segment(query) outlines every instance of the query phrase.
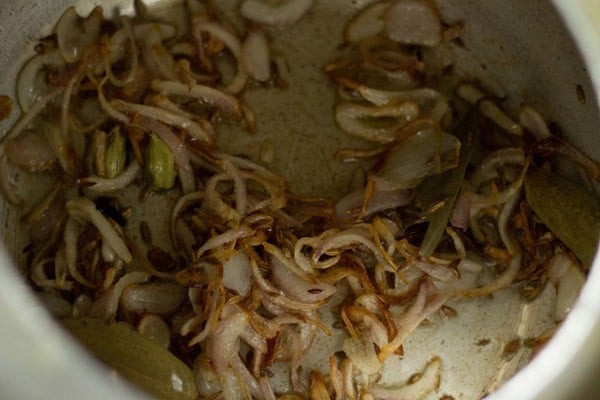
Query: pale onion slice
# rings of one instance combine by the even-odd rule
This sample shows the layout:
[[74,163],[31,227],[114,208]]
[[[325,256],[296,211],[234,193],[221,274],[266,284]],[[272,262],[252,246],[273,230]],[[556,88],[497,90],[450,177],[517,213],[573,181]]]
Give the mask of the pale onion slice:
[[19,206],[23,203],[23,199],[17,194],[17,190],[16,186],[13,181],[16,169],[8,160],[5,153],[4,155],[2,151],[0,154],[0,191],[2,192],[2,196],[10,203]]
[[[384,144],[393,142],[396,138],[397,131],[411,121],[418,117],[420,109],[416,103],[411,101],[405,101],[397,104],[393,104],[378,106],[365,105],[353,102],[344,102],[337,105],[335,113],[337,124],[345,131],[355,136],[371,141]],[[392,122],[383,124],[381,120],[392,120]]]
[[477,166],[471,177],[471,184],[475,190],[479,189],[481,185],[490,180],[497,179],[502,168],[507,165],[517,165],[521,166],[525,164],[525,153],[523,147],[510,147],[497,150],[490,154],[481,162]]
[[151,277],[148,273],[140,271],[135,271],[126,274],[113,286],[97,298],[92,305],[89,311],[89,316],[107,321],[113,318],[117,312],[119,304],[119,300],[124,289],[129,285],[146,282]]
[[237,61],[237,71],[231,82],[225,86],[222,90],[228,93],[236,94],[242,91],[246,84],[248,76],[242,58],[242,45],[239,39],[223,25],[213,21],[208,21],[201,19],[194,20],[193,30],[197,36],[200,32],[206,32],[221,41],[226,46]]
[[430,88],[425,88],[409,90],[391,91],[382,90],[362,85],[355,89],[364,99],[375,105],[382,106],[400,102],[405,102],[409,101],[416,102],[421,108],[421,115],[423,118],[427,116],[432,120],[436,122],[440,122],[446,114],[451,110],[447,100],[440,92]]
[[389,38],[402,44],[432,47],[439,45],[442,39],[442,27],[437,10],[434,3],[430,0],[395,0],[386,10],[383,17],[385,30]]
[[249,293],[252,285],[249,260],[245,253],[241,252],[240,251],[223,264],[223,276],[222,280],[223,286],[238,293],[243,296],[247,296]]
[[498,126],[507,132],[517,136],[523,136],[523,127],[519,124],[511,119],[494,101],[486,98],[486,94],[479,88],[469,83],[464,83],[458,86],[456,91],[459,96],[471,104],[477,104],[482,114],[491,120]]
[[444,172],[457,166],[461,144],[458,138],[450,134],[434,129],[426,129],[417,133],[392,147],[387,155],[384,163],[375,176],[370,178],[391,189],[407,189],[415,186],[424,178],[430,175]]
[[570,266],[560,279],[557,288],[557,295],[554,313],[554,320],[557,322],[563,321],[571,310],[578,298],[585,281],[585,277],[578,265],[571,262]]
[[572,263],[571,259],[563,252],[558,252],[554,254],[548,263],[548,277],[549,281],[555,285],[559,284],[560,280],[570,267]]
[[152,89],[165,95],[172,95],[185,96],[197,99],[239,119],[242,115],[240,102],[236,97],[211,87],[203,85],[198,85],[191,87],[183,83],[176,81],[160,81],[154,80],[151,85]]
[[209,239],[195,252],[195,256],[199,258],[206,252],[217,248],[224,245],[235,241],[244,238],[251,236],[255,233],[252,229],[245,225],[240,226],[229,230],[224,233],[215,236]]
[[193,370],[195,379],[195,383],[199,393],[204,398],[210,398],[222,391],[222,389],[219,377],[211,363],[211,359],[204,354],[200,354],[195,360],[193,366]]
[[38,172],[50,170],[56,165],[56,158],[47,141],[43,136],[31,131],[25,131],[16,137],[6,140],[6,155],[11,163],[24,170],[31,172]]
[[69,217],[65,225],[63,235],[65,246],[65,261],[66,261],[69,273],[74,280],[87,287],[93,288],[96,286],[80,274],[78,268],[77,261],[79,252],[78,243],[79,236],[82,228],[81,224],[73,217]]
[[355,15],[345,28],[344,35],[345,41],[349,43],[357,43],[364,39],[377,35],[384,30],[383,16],[386,10],[389,6],[389,2],[384,1],[371,4],[363,8],[359,13]]
[[319,282],[318,278],[311,282],[300,277],[293,272],[282,262],[276,257],[272,255],[271,260],[273,282],[288,296],[292,299],[308,303],[313,303],[322,301],[330,297],[336,293],[336,287],[332,285],[323,282]]
[[146,313],[167,316],[177,311],[187,296],[187,289],[175,283],[161,282],[154,282],[146,284],[133,284],[125,288],[121,296],[121,305],[128,311],[139,314]]
[[216,141],[213,134],[198,123],[180,114],[169,111],[162,108],[141,104],[130,103],[119,99],[114,99],[109,103],[118,111],[131,115],[138,114],[158,120],[169,125],[177,127],[186,130],[194,139],[199,140],[211,145]]
[[97,210],[95,204],[87,198],[80,197],[69,200],[66,205],[67,210],[70,215],[79,219],[91,222],[99,231],[103,239],[123,262],[130,263],[133,258],[123,239],[112,225],[110,221],[104,217],[101,212]]
[[[156,32],[162,41],[169,39],[175,36],[176,32],[176,28],[169,24],[163,23],[153,22],[151,23],[135,24],[133,27],[134,36],[139,40],[147,36],[153,32]],[[126,28],[122,28],[114,33],[110,39],[108,45],[110,63],[113,64],[117,62],[127,54],[127,47],[125,43],[129,38]]]
[[471,104],[475,104],[485,97],[486,97],[485,93],[475,85],[467,83],[462,83],[457,87],[456,92],[460,97]]
[[351,337],[345,339],[343,343],[343,350],[346,355],[352,362],[355,368],[368,375],[373,375],[378,373],[382,367],[382,363],[378,357],[373,344],[365,340],[357,340]]
[[156,315],[146,314],[141,319],[137,327],[138,332],[147,337],[165,349],[169,349],[171,338],[171,333],[167,324],[163,319]]
[[123,189],[125,188],[135,180],[141,168],[137,161],[134,159],[124,171],[118,176],[112,179],[104,178],[96,176],[91,176],[81,179],[80,183],[88,190],[95,193],[108,193]]
[[335,215],[338,220],[346,222],[354,220],[360,216],[367,218],[378,212],[390,209],[395,209],[410,204],[411,199],[408,192],[402,189],[387,191],[377,190],[377,185],[369,200],[363,213],[362,207],[365,196],[365,188],[361,188],[349,193],[337,202],[335,206]]
[[449,221],[452,226],[456,228],[462,229],[464,232],[468,229],[470,214],[472,204],[472,200],[471,193],[463,188],[460,191],[453,207]]
[[123,79],[119,79],[112,71],[112,63],[110,51],[106,52],[107,51],[102,52],[101,51],[105,70],[112,84],[117,87],[123,87],[133,82],[138,71],[139,61],[137,45],[133,25],[128,17],[121,17],[121,21],[123,25],[123,29],[126,33],[130,48],[129,53],[130,58],[129,71]]
[[76,11],[74,6],[71,6],[62,14],[55,28],[59,50],[63,58],[69,63],[75,62],[79,54],[78,42],[81,33],[78,25],[80,24],[80,18]]
[[502,110],[500,108],[496,103],[490,100],[482,100],[479,104],[479,108],[482,114],[487,117],[491,120],[497,125],[501,128],[510,133],[517,136],[523,136],[523,127],[516,122]]
[[245,312],[240,311],[221,320],[218,324],[214,332],[211,336],[210,346],[210,352],[212,356],[212,362],[216,371],[221,377],[221,383],[225,393],[227,382],[223,381],[223,376],[227,373],[233,370],[239,379],[254,396],[260,396],[260,388],[257,381],[248,370],[240,358],[239,351],[239,339],[245,330],[248,324],[248,318]]
[[438,310],[447,300],[448,296],[443,294],[437,293],[437,291],[430,282],[426,281],[421,284],[417,295],[414,302],[407,311],[396,320],[396,325],[398,328],[396,335],[388,344],[382,347],[378,356],[379,360],[384,361],[398,350],[406,338],[427,318]]
[[541,116],[535,109],[528,105],[524,104],[520,106],[519,122],[521,126],[522,126],[535,136],[536,139],[539,140],[547,138],[552,136],[547,124]]
[[33,104],[39,101],[45,94],[43,88],[46,84],[40,81],[40,72],[45,65],[58,66],[66,63],[59,52],[55,50],[47,53],[34,56],[29,60],[21,70],[17,79],[17,89],[16,89],[18,101],[23,111],[25,112],[29,111]]
[[266,36],[263,31],[257,28],[252,28],[248,33],[242,47],[241,61],[242,61],[249,76],[259,82],[265,82],[269,80],[271,75],[271,65],[270,52]]
[[79,17],[74,7],[69,7],[63,14],[55,27],[55,31],[59,50],[66,62],[72,63],[80,59],[87,48],[98,42],[100,32],[100,28],[103,21],[103,12],[102,7],[98,6],[92,10],[88,17],[84,18]]
[[310,9],[313,4],[314,0],[290,0],[282,1],[260,0],[245,0],[242,4],[240,10],[241,14],[246,18],[260,24],[269,25],[290,25],[295,23]]
[[419,379],[415,382],[411,382],[410,384],[402,385],[385,386],[381,384],[376,384],[367,390],[376,398],[383,400],[415,400],[424,399],[430,393],[439,388],[441,380],[441,361],[439,357],[434,357],[426,366]]

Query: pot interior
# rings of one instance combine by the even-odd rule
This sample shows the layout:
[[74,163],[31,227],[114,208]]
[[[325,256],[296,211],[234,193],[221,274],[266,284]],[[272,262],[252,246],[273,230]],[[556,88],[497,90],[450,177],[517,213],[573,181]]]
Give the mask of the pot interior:
[[[566,138],[593,158],[600,159],[600,136],[591,134],[600,128],[596,98],[579,53],[556,12],[549,1],[506,0],[501,2],[482,2],[478,0],[437,0],[442,20],[448,24],[465,21],[462,43],[446,46],[436,60],[443,64],[452,63],[456,74],[467,81],[477,82],[500,99],[514,117],[522,101],[532,105],[547,120],[557,123]],[[344,27],[351,16],[370,1],[363,0],[316,1],[312,10],[294,26],[270,31],[275,53],[280,54],[281,76],[289,86],[284,90],[255,87],[246,91],[245,99],[257,114],[258,132],[251,136],[233,125],[221,125],[218,132],[219,144],[224,151],[258,160],[266,149],[272,148],[274,153],[272,169],[288,179],[294,192],[303,195],[337,199],[349,190],[359,165],[339,163],[332,155],[342,147],[364,148],[364,143],[347,135],[337,127],[333,113],[336,93],[321,68],[340,54]],[[383,372],[393,376],[393,380],[405,381],[434,356],[439,356],[444,364],[440,389],[431,398],[449,395],[456,399],[478,399],[499,387],[529,361],[533,351],[522,343],[538,336],[554,326],[552,315],[556,294],[552,284],[548,286],[535,301],[524,303],[516,289],[503,290],[491,298],[453,301],[449,305],[457,311],[457,317],[443,319],[429,326],[420,327],[404,344],[405,359]],[[31,3],[25,0],[0,1],[0,93],[13,95],[16,76],[24,60],[33,54],[32,42],[50,32],[53,23],[71,2],[61,1]],[[19,220],[23,212],[1,201],[0,217],[4,242],[19,266],[25,264],[23,249],[27,244],[27,234]],[[48,190],[43,181],[17,173],[14,177],[19,191],[28,201],[35,202]],[[153,222],[157,231],[168,219],[163,213],[162,199],[155,197],[134,218]],[[327,361],[320,358],[320,354],[327,353],[328,339],[318,337],[306,359],[305,369],[322,368]],[[239,21],[237,10],[239,1],[221,1],[214,4],[230,21]],[[111,0],[102,2],[105,12],[133,12],[128,1]],[[159,11],[169,8],[169,1],[145,1],[166,18],[174,18],[171,13]],[[74,2],[80,14],[86,15],[98,2],[83,0]],[[15,109],[10,119],[0,124],[0,131],[5,132],[18,116]],[[516,339],[521,343],[514,352],[506,350]],[[12,267],[4,263],[0,272]]]

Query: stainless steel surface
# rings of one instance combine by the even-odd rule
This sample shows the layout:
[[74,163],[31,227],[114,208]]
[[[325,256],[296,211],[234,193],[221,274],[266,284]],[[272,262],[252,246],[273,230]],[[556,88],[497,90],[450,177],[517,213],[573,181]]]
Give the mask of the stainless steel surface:
[[[555,1],[577,36],[588,61],[592,82],[574,44],[550,1],[438,0],[438,4],[445,22],[466,21],[464,36],[465,48],[448,48],[447,56],[456,60],[457,71],[467,79],[481,81],[490,91],[505,97],[509,109],[514,112],[524,99],[535,107],[547,118],[559,122],[570,140],[600,160],[600,135],[594,134],[600,127],[595,93],[600,86],[600,34],[593,26],[594,0]],[[256,158],[267,141],[279,150],[273,167],[290,180],[294,189],[300,193],[339,196],[349,184],[354,168],[335,161],[330,155],[343,144],[359,145],[337,129],[332,114],[335,93],[320,70],[322,65],[335,58],[344,24],[349,16],[369,0],[317,0],[314,9],[294,27],[273,32],[274,44],[285,55],[289,70],[283,72],[290,88],[286,91],[250,89],[245,96],[257,113],[259,125],[257,136],[245,135],[232,126],[226,126],[219,131],[221,145],[227,150]],[[511,339],[535,336],[552,325],[553,288],[549,286],[537,302],[523,304],[514,290],[506,290],[490,299],[456,302],[451,305],[459,311],[459,318],[437,321],[434,325],[420,328],[405,345],[407,356],[392,373],[398,379],[405,379],[420,369],[432,355],[439,355],[443,362],[442,386],[432,399],[448,394],[457,399],[476,399],[497,388],[528,361],[530,353],[524,347],[508,361],[501,357],[504,347]],[[11,260],[2,253],[0,261],[0,398],[81,398],[130,398],[135,395],[121,387],[116,389],[106,383],[106,374],[67,341],[34,301],[26,288],[15,279]],[[537,358],[492,396],[496,399],[569,399],[600,359],[600,324],[600,268],[594,268],[578,304],[555,338]],[[50,2],[19,0],[0,0],[0,93],[13,95],[15,79],[21,64],[31,53],[35,39],[49,32],[53,23],[71,2],[62,0]],[[0,209],[4,240],[8,249],[19,262],[26,239],[20,230],[18,210],[3,204]],[[74,1],[80,14],[86,14],[97,4],[102,4],[107,13],[132,11],[130,2],[125,0],[95,1]],[[18,176],[21,190],[33,198],[41,193],[26,176]],[[214,2],[234,20],[238,1]],[[326,342],[316,341],[311,362],[318,367],[318,354]],[[578,101],[576,86],[581,85],[587,97],[585,105]],[[15,111],[11,120],[0,124],[0,132],[5,132],[17,116]],[[144,216],[160,215],[160,203]],[[488,346],[475,346],[482,339],[490,339]]]

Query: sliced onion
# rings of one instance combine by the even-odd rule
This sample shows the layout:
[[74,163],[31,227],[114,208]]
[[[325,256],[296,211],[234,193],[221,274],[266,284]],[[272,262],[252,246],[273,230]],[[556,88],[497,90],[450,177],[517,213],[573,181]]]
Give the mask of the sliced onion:
[[92,300],[89,296],[81,294],[77,297],[73,303],[72,309],[72,317],[75,318],[83,317],[87,316],[91,308],[92,304]]
[[212,176],[206,183],[205,194],[203,201],[203,206],[204,208],[213,212],[231,225],[237,225],[243,216],[234,208],[232,207],[223,200],[217,190],[217,186],[220,182],[233,180],[232,179],[231,175],[227,173],[221,173]]
[[187,207],[190,202],[198,201],[202,199],[204,195],[204,192],[191,192],[180,197],[177,201],[171,212],[171,220],[170,229],[171,237],[173,245],[177,248],[179,245],[176,234],[176,222],[179,215],[184,208]]
[[65,208],[65,199],[62,191],[64,189],[61,183],[57,183],[53,189],[47,194],[40,203],[36,205],[22,217],[22,222],[31,225],[29,230],[32,243],[44,243],[48,242],[53,231],[62,224],[63,219],[66,213]]
[[468,229],[469,223],[470,212],[472,204],[472,200],[471,193],[463,189],[459,193],[459,194],[453,207],[449,222],[453,227],[461,229],[465,231]]
[[223,286],[238,293],[243,296],[247,296],[249,293],[252,286],[250,271],[250,266],[248,257],[242,252],[239,252],[223,264]]
[[271,261],[273,280],[278,287],[282,289],[285,294],[291,298],[300,301],[309,303],[320,302],[332,296],[337,291],[335,286],[322,282],[310,282],[298,276],[291,271],[278,259],[272,256]]
[[427,176],[444,172],[457,166],[459,159],[459,154],[461,143],[458,138],[450,134],[434,129],[425,129],[394,145],[384,156],[384,161],[376,176],[370,178],[377,182],[381,181],[381,187],[387,186],[394,189],[404,189],[413,187]]
[[457,87],[456,91],[459,96],[471,104],[476,104],[481,100],[486,97],[485,93],[480,89],[476,86],[468,83],[462,83]]
[[336,203],[335,208],[335,215],[338,220],[348,222],[356,219],[361,215],[366,218],[381,211],[390,209],[394,209],[408,205],[411,199],[408,192],[403,189],[399,189],[387,191],[377,190],[377,185],[368,202],[364,212],[361,210],[365,196],[365,188],[361,188],[354,191],[345,196]]
[[585,283],[585,277],[578,266],[572,262],[570,266],[560,279],[557,288],[557,295],[554,313],[554,320],[557,322],[563,321],[574,305],[579,296],[582,288]]
[[437,281],[446,282],[451,280],[456,277],[456,273],[445,265],[441,265],[422,261],[415,261],[414,264],[415,266]]
[[389,6],[389,2],[385,1],[381,2],[376,2],[365,7],[357,14],[352,19],[345,28],[344,35],[346,42],[351,43],[357,43],[364,39],[377,35],[384,30],[384,26],[383,17],[384,13]]
[[[232,368],[240,378],[245,378],[241,381],[246,384],[254,396],[260,396],[260,388],[258,382],[249,372],[241,360],[239,354],[239,338],[244,331],[248,323],[247,315],[243,312],[238,312],[220,321],[211,338],[211,351],[213,364],[217,373],[221,374],[221,377]],[[221,380],[222,387],[227,383]]]
[[69,200],[66,205],[69,214],[77,218],[91,222],[99,231],[103,239],[123,262],[128,263],[132,262],[132,256],[124,241],[108,219],[101,214],[96,208],[95,204],[87,198],[80,197]]
[[129,125],[129,119],[126,114],[118,111],[108,102],[104,94],[103,87],[107,80],[107,77],[97,86],[98,99],[102,109],[107,115],[116,120]]
[[20,205],[23,203],[23,199],[18,195],[16,188],[14,184],[11,180],[14,175],[14,168],[9,162],[7,158],[6,154],[0,154],[0,189],[4,198],[9,202],[15,205]]
[[65,258],[69,272],[69,273],[74,280],[87,287],[93,288],[95,285],[81,275],[78,269],[77,261],[79,252],[78,243],[79,236],[81,232],[81,226],[74,218],[70,217],[66,222],[63,235],[65,246]]
[[482,100],[479,104],[479,108],[482,114],[487,117],[495,123],[501,128],[510,133],[517,136],[523,136],[523,129],[521,125],[514,121],[502,110],[493,101],[489,100]]
[[178,81],[158,81],[154,80],[151,85],[152,89],[166,95],[173,95],[186,96],[191,98],[195,98],[239,119],[241,116],[240,102],[235,97],[211,87],[202,85],[198,85],[191,87]]
[[82,20],[78,15],[74,7],[69,7],[62,15],[55,28],[59,50],[64,59],[70,64],[80,59],[86,49],[97,42],[99,37],[101,24],[103,21],[103,12],[102,7],[98,6],[92,11],[88,17]]
[[171,333],[167,324],[163,319],[158,316],[150,314],[146,314],[141,319],[137,327],[138,332],[147,337],[165,349],[169,349],[171,338]]
[[[152,32],[156,32],[160,38],[161,41],[172,38],[177,32],[176,28],[169,24],[156,22],[151,22],[149,23],[135,24],[133,27],[135,38],[140,39],[152,34]],[[113,33],[113,35],[108,42],[108,48],[110,59],[110,63],[113,64],[123,58],[127,53],[125,43],[130,38],[125,27]]]
[[211,132],[204,129],[204,127],[192,120],[184,116],[161,108],[140,104],[129,103],[122,100],[115,99],[110,102],[115,109],[126,114],[138,114],[158,120],[169,125],[175,126],[185,130],[195,139],[202,141],[210,145],[214,145],[215,139]]
[[312,6],[314,0],[291,0],[274,2],[269,0],[246,0],[241,4],[240,12],[244,17],[260,24],[271,25],[290,25],[296,23]]
[[95,300],[90,310],[89,314],[91,317],[98,318],[105,320],[109,320],[113,318],[118,310],[119,300],[123,291],[128,285],[145,282],[151,277],[147,272],[135,271],[137,272],[131,272],[125,275],[112,287]]
[[262,30],[253,27],[248,33],[242,47],[241,55],[241,59],[249,76],[259,82],[265,82],[269,80],[271,75],[271,65],[270,52],[266,36]]
[[562,277],[567,271],[573,263],[569,257],[565,253],[561,252],[556,252],[558,253],[554,254],[548,263],[548,277],[549,281],[555,285],[558,285]]
[[51,169],[56,165],[56,158],[44,137],[32,131],[25,131],[16,137],[6,140],[6,154],[10,162],[22,169],[31,172],[39,172]]
[[176,68],[176,63],[172,55],[168,52],[167,48],[163,45],[160,33],[155,30],[149,30],[147,34],[140,38],[142,46],[142,59],[146,68],[154,77],[172,80],[178,79],[178,74]]
[[[111,64],[113,61],[109,50],[108,52],[102,52],[104,67],[112,84],[117,87],[123,87],[133,82],[138,72],[139,64],[138,50],[136,42],[134,29],[129,18],[125,17],[121,17],[121,21],[123,25],[123,30],[127,36],[130,48],[129,52],[130,58],[129,72],[127,74],[124,79],[120,79],[114,75]],[[111,46],[110,42],[108,46]]]
[[195,359],[193,369],[195,377],[195,381],[199,394],[205,398],[209,398],[222,391],[221,383],[215,370],[211,363],[211,360],[205,354],[201,354]]
[[237,240],[250,236],[255,233],[252,229],[245,225],[242,225],[237,228],[231,229],[222,234],[213,237],[206,241],[195,253],[197,257],[201,256],[206,252]]
[[498,178],[500,169],[506,165],[523,165],[525,162],[525,153],[522,147],[511,147],[509,148],[503,148],[495,151],[486,157],[482,162],[478,164],[471,178],[471,183],[475,189],[479,189],[481,185],[490,180]]
[[375,105],[381,106],[399,102],[404,102],[409,101],[416,102],[422,108],[421,113],[422,116],[428,115],[434,121],[439,122],[446,114],[449,109],[450,109],[446,99],[437,91],[429,88],[425,88],[410,90],[390,91],[377,89],[366,86],[359,86],[356,90],[364,99]]
[[242,60],[242,45],[239,39],[222,25],[213,21],[210,21],[202,19],[194,19],[193,24],[193,29],[196,35],[200,32],[207,32],[225,44],[237,61],[237,73],[229,84],[223,88],[224,92],[236,94],[242,91],[246,84],[248,76],[246,71],[245,64]]
[[442,37],[442,27],[435,4],[430,0],[394,0],[385,12],[383,17],[385,30],[389,38],[402,44],[434,47],[440,44]]
[[346,355],[352,362],[354,367],[367,375],[373,375],[378,373],[382,367],[382,364],[377,355],[374,348],[373,343],[352,338],[346,338],[343,343],[343,350]]
[[136,178],[141,168],[135,159],[134,159],[124,171],[118,176],[112,179],[103,178],[95,176],[92,176],[81,179],[80,182],[88,190],[95,193],[108,193],[123,189],[130,185]]
[[552,136],[552,135],[546,123],[539,113],[534,109],[531,106],[523,104],[520,108],[519,121],[520,125],[525,128],[534,135],[537,140],[544,139]]
[[187,292],[185,288],[175,283],[169,283],[155,282],[157,283],[139,284],[133,284],[124,289],[121,298],[121,305],[127,310],[134,313],[147,313],[167,316],[177,311],[187,296]]
[[435,293],[435,289],[432,284],[426,281],[420,285],[419,292],[414,302],[411,306],[396,322],[398,329],[396,335],[388,344],[383,347],[377,357],[382,361],[396,352],[408,336],[413,331],[427,318],[441,307],[446,301],[448,296],[437,293]]
[[417,381],[404,385],[385,386],[381,384],[375,384],[367,390],[378,399],[385,400],[414,400],[425,399],[428,394],[439,388],[441,380],[441,361],[439,357],[434,357],[427,365]]
[[38,99],[31,106],[13,127],[0,139],[0,143],[11,138],[15,138],[29,126],[33,121],[44,109],[48,104],[52,102],[63,92],[64,88],[58,88]]
[[58,51],[52,51],[47,53],[34,56],[29,60],[21,70],[17,79],[17,97],[22,110],[27,113],[34,103],[38,102],[44,95],[45,91],[39,88],[40,84],[39,79],[41,69],[46,65],[59,66],[65,62]]
[[[375,107],[352,102],[347,102],[341,103],[336,106],[336,121],[342,129],[351,134],[368,140],[383,144],[390,143],[395,140],[397,131],[419,115],[419,108],[417,104],[411,101],[401,102],[402,103]],[[384,127],[378,126],[382,119],[394,119],[394,123]],[[367,119],[374,119],[378,125],[369,125]]]

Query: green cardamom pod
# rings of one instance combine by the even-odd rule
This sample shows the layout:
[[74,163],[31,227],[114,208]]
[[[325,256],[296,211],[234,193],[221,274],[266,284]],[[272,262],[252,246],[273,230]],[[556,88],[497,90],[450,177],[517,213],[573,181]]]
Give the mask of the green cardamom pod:
[[177,174],[176,172],[174,155],[169,147],[164,141],[154,134],[151,134],[149,143],[146,149],[146,159],[145,168],[152,185],[155,190],[170,190],[174,185]]

